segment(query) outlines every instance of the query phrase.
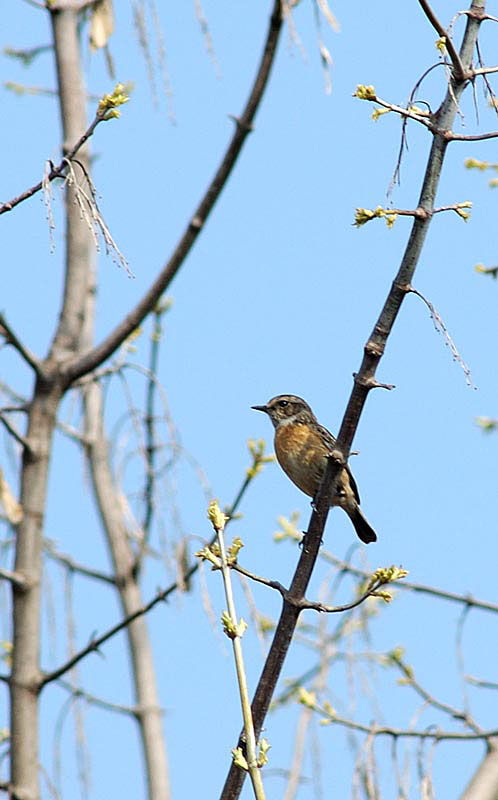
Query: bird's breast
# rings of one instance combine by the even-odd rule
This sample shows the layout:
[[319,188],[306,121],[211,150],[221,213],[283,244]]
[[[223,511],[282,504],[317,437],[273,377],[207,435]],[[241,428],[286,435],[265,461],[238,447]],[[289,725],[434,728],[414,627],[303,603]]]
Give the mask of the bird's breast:
[[319,435],[308,426],[303,424],[296,423],[279,426],[275,434],[275,449],[278,462],[291,480],[306,494],[313,497],[317,491],[327,463],[326,457],[327,451]]

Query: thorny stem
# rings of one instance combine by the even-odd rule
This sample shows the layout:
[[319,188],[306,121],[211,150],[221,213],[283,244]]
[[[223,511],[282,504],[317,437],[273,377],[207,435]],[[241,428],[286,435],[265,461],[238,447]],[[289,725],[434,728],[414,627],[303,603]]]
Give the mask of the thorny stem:
[[[337,439],[337,448],[331,455],[318,493],[303,547],[289,591],[299,597],[304,596],[318,555],[324,529],[338,476],[347,459],[369,391],[373,388],[375,373],[405,296],[407,288],[411,283],[431,221],[435,198],[448,141],[440,131],[451,130],[457,109],[456,104],[466,85],[466,80],[460,80],[454,75],[445,97],[435,116],[438,132],[433,132],[433,141],[425,173],[418,205],[429,213],[426,219],[415,219],[401,264],[378,320],[365,347],[363,361],[354,379],[354,384]],[[252,704],[256,736],[260,733],[277,682],[299,618],[300,610],[284,601],[280,617]],[[486,0],[472,0],[470,11],[478,13],[468,16],[459,57],[466,70],[470,67]],[[245,776],[232,765],[221,794],[222,800],[234,800],[239,797]]]

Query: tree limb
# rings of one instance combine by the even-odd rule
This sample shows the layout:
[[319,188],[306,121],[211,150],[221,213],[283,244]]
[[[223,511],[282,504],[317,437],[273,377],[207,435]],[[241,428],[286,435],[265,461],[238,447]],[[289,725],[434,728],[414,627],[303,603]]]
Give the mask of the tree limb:
[[16,197],[7,202],[0,205],[0,215],[9,211],[25,200],[31,197],[43,188],[45,181],[51,182],[57,178],[61,178],[65,177],[69,161],[74,158],[76,154],[93,134],[98,124],[104,119],[101,115],[97,114],[88,128],[81,136],[76,143],[65,155],[57,166],[51,165],[50,170],[43,180],[37,183]]
[[241,117],[235,119],[235,129],[230,143],[217,171],[200,203],[190,219],[177,247],[153,284],[135,307],[98,346],[82,356],[78,356],[70,361],[65,368],[65,378],[68,385],[98,366],[109,357],[136,328],[154,307],[162,294],[172,281],[191,249],[224,187],[240,153],[262,99],[274,60],[282,24],[281,0],[275,0],[266,41],[260,65],[249,97]]
[[32,367],[32,368],[38,376],[42,376],[43,372],[42,365],[38,358],[26,347],[22,343],[6,320],[3,314],[0,313],[0,335],[3,335],[7,343],[12,345],[17,351],[28,365]]
[[[353,388],[338,435],[336,449],[329,458],[326,471],[315,504],[301,554],[290,588],[292,595],[304,596],[317,558],[328,513],[338,475],[345,465],[373,379],[406,293],[406,289],[411,283],[431,221],[435,198],[448,141],[442,134],[433,132],[433,141],[425,173],[418,205],[429,213],[427,219],[415,219],[401,264],[378,320],[364,349],[364,355],[359,371],[355,374]],[[252,703],[255,731],[259,736],[299,617],[299,611],[284,601],[283,607],[270,649]],[[460,97],[467,81],[454,75],[440,108],[434,117],[440,130],[451,130],[457,108],[455,100]],[[466,67],[470,67],[481,20],[468,16],[459,58]],[[245,777],[244,772],[232,764],[221,794],[222,800],[235,800],[239,797]],[[471,10],[484,8],[484,0],[472,0]],[[244,745],[239,737],[239,747]]]
[[15,427],[4,414],[0,412],[0,421],[6,429],[14,438],[21,446],[25,451],[30,451],[31,449],[28,439],[24,437],[19,433]]
[[[464,595],[440,589],[435,587],[403,580],[403,582],[396,584],[396,587],[403,590],[408,590],[433,596],[446,600],[456,602],[483,610],[498,613],[498,604],[491,603],[475,599],[470,595]],[[366,570],[351,566],[350,564],[339,559],[333,555],[325,551],[321,551],[320,556],[343,571],[364,578],[368,578],[371,574]]]
[[445,38],[445,46],[451,59],[455,72],[455,78],[458,80],[463,80],[466,76],[466,71],[451,38],[436,16],[429,3],[425,0],[419,0],[419,3],[422,9],[439,36]]

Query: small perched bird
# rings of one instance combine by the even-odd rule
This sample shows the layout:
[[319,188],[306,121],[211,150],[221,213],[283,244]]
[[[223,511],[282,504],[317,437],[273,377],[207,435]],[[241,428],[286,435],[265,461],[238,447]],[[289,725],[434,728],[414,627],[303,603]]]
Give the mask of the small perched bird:
[[[302,398],[292,395],[280,395],[273,398],[265,405],[251,407],[255,410],[262,411],[268,415],[275,429],[274,445],[278,462],[290,479],[301,491],[315,499],[326,469],[328,456],[337,444],[335,438],[326,428],[319,424],[310,407]],[[368,543],[378,540],[376,534],[362,513],[359,505],[360,499],[357,487],[349,466],[341,470],[336,495],[331,505],[337,505],[344,509],[350,518],[361,541]]]

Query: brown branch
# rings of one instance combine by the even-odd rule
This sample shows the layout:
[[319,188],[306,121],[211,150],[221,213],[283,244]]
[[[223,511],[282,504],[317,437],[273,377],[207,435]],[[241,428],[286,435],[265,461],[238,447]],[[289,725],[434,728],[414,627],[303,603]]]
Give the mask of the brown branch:
[[449,130],[444,133],[445,138],[449,141],[478,141],[496,138],[498,137],[498,131],[485,133],[481,134],[472,135],[468,135],[458,134]]
[[[415,219],[401,264],[378,320],[365,347],[364,356],[351,395],[337,439],[337,449],[348,455],[369,390],[368,385],[358,379],[362,377],[374,376],[396,319],[413,277],[431,221],[436,193],[440,177],[448,140],[443,134],[435,132],[418,205],[429,213],[426,219]],[[453,95],[458,99],[464,91],[466,80],[455,81],[452,93],[448,91],[436,115],[437,129],[444,131],[450,130],[456,114],[456,108]],[[470,65],[481,20],[468,17],[460,53],[461,63]],[[472,0],[471,8],[481,8],[481,0]]]
[[14,347],[28,365],[32,367],[36,374],[41,377],[43,373],[41,362],[39,360],[28,348],[24,346],[11,327],[7,322],[3,314],[0,312],[0,334],[4,337],[6,342]]
[[437,18],[428,2],[425,0],[419,0],[419,3],[422,9],[439,36],[445,38],[445,46],[454,67],[454,76],[457,81],[461,81],[465,80],[467,74],[459,55],[455,48],[452,39]]
[[[448,141],[442,133],[433,131],[433,141],[425,173],[418,205],[429,213],[426,219],[415,219],[401,264],[378,320],[366,345],[359,372],[355,375],[354,384],[337,439],[337,446],[329,458],[325,475],[318,493],[300,558],[289,589],[293,596],[304,597],[318,555],[324,529],[339,472],[345,465],[375,373],[405,296],[414,274],[431,221],[435,198]],[[252,705],[255,733],[259,736],[288,650],[299,618],[299,610],[284,601],[282,610],[272,643],[257,686]],[[456,115],[457,102],[465,87],[466,79],[458,80],[456,74],[435,117],[437,128],[443,131],[450,130]],[[461,63],[470,67],[481,20],[468,16],[460,53]],[[246,774],[232,763],[221,794],[222,800],[235,800],[239,797]],[[483,0],[472,0],[471,9],[481,8]],[[244,747],[242,736],[237,746]]]
[[51,182],[57,178],[64,178],[68,167],[68,161],[70,161],[93,134],[98,124],[105,119],[101,114],[97,114],[91,124],[72,148],[64,156],[58,166],[54,167],[50,161],[51,169],[43,179],[16,197],[7,202],[0,205],[0,214],[10,211],[23,201],[31,197],[43,188],[46,181]]
[[27,451],[31,451],[31,447],[29,441],[19,433],[15,427],[4,414],[0,412],[0,421],[6,429],[21,446],[21,447]]
[[58,668],[50,672],[44,674],[38,684],[38,691],[40,691],[48,684],[58,679],[71,669],[91,652],[97,652],[103,644],[128,626],[134,620],[146,614],[159,603],[165,601],[170,593],[176,588],[176,584],[159,592],[146,604],[139,607],[131,614],[127,616],[100,636],[96,637],[92,637],[87,646],[76,653],[68,660]]
[[72,360],[65,368],[65,377],[68,385],[85,374],[93,370],[109,357],[136,328],[155,306],[161,295],[172,281],[191,249],[224,187],[235,164],[248,134],[252,129],[253,121],[262,99],[274,60],[282,24],[281,0],[274,0],[274,4],[263,54],[251,92],[242,115],[235,120],[235,129],[230,143],[218,169],[198,207],[193,214],[179,242],[170,258],[150,288],[135,307],[101,343],[89,352]]
[[343,612],[357,607],[370,597],[375,596],[381,586],[386,584],[382,581],[376,581],[371,587],[350,603],[340,606],[329,606],[320,602],[307,600],[305,597],[297,598],[293,597],[290,592],[280,582],[261,577],[249,571],[237,564],[231,564],[230,566],[233,570],[250,579],[274,589],[279,592],[285,602],[301,610],[315,610],[321,612],[332,613]]
[[[493,89],[486,73],[484,72],[482,76],[485,88],[485,97],[486,95],[486,91],[489,98],[489,102],[490,102],[494,110],[496,115],[498,115],[497,99]],[[480,68],[484,70],[485,68],[479,44],[477,41],[476,45],[476,49],[478,61]],[[474,89],[475,92],[475,86]]]
[[432,130],[431,118],[429,114],[426,116],[422,116],[410,110],[383,100],[376,95],[373,95],[369,97],[361,98],[378,104],[382,107],[399,115],[407,119],[411,119],[420,123],[430,130]]

